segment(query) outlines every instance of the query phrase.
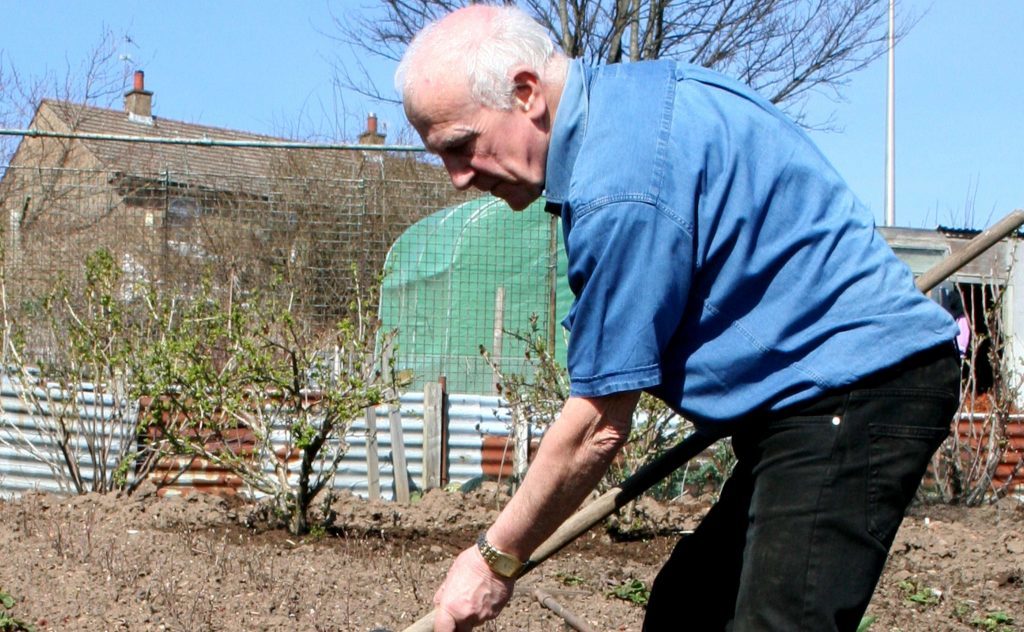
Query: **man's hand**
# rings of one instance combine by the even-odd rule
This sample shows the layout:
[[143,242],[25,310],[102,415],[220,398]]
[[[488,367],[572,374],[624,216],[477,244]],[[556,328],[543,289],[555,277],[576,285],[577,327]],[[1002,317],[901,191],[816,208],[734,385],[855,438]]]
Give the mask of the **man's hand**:
[[451,567],[444,582],[433,597],[436,608],[434,632],[464,632],[496,617],[509,600],[513,591],[514,581],[495,574],[486,563],[475,545],[460,554]]
[[[638,390],[594,398],[569,397],[558,420],[548,428],[536,456],[519,489],[487,532],[487,540],[498,549],[521,560],[527,560],[531,553],[552,534],[594,488],[629,435],[632,416],[640,395]],[[474,545],[459,555],[434,599],[436,609],[433,628],[437,632],[463,632],[497,616],[511,596],[514,582],[494,573]]]

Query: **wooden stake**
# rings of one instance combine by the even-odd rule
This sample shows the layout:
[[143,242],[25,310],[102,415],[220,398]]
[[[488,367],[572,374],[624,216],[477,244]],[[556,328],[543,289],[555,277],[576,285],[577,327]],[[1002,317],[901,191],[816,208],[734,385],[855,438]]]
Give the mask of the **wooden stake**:
[[[395,501],[405,504],[410,502],[410,495],[408,475],[405,454],[405,449],[399,397],[397,392],[392,392],[389,407],[389,418]],[[387,382],[394,384],[394,377],[391,373],[391,361],[393,349],[389,346],[384,352],[384,366],[387,373],[386,378]]]
[[395,499],[399,503],[407,504],[411,501],[404,445],[404,440],[400,408],[396,403],[390,406],[389,415]]
[[[498,367],[502,361],[503,345],[503,336],[504,328],[503,324],[504,316],[505,288],[502,286],[497,286],[495,296],[495,302],[493,324],[492,347],[492,359]],[[499,374],[495,369],[492,381],[492,387],[496,393],[499,380]]]
[[530,437],[530,431],[528,419],[519,414],[513,413],[512,418],[513,430],[513,477],[517,486],[524,479],[528,466],[528,460]]
[[438,487],[441,473],[441,412],[442,398],[441,385],[436,382],[429,382],[424,385],[423,416],[423,460],[422,487],[424,491]]
[[379,460],[377,440],[377,417],[375,407],[369,405],[365,410],[366,440],[366,453],[368,484],[368,497],[372,500],[380,500],[380,481]]

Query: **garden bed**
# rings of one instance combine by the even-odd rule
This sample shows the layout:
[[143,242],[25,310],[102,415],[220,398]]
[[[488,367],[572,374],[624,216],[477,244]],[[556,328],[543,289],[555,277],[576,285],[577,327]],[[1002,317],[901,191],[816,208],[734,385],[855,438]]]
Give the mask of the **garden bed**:
[[[0,589],[16,602],[6,614],[42,630],[331,630],[365,632],[378,627],[400,630],[426,612],[451,559],[492,521],[505,496],[490,487],[468,494],[434,491],[407,506],[343,496],[332,503],[333,526],[298,539],[271,525],[260,505],[198,494],[188,497],[160,497],[148,483],[131,497],[96,495],[73,497],[33,494],[0,504]],[[997,505],[978,508],[916,506],[904,523],[869,611],[873,631],[1024,630],[1024,509],[1018,500],[1005,500]],[[638,604],[680,531],[694,527],[708,503],[691,499],[667,505],[643,500],[629,538],[610,537],[608,530],[591,532],[521,581],[507,611],[483,630],[560,630],[562,621],[537,602],[533,590],[542,588],[598,630],[640,630],[643,612]]]

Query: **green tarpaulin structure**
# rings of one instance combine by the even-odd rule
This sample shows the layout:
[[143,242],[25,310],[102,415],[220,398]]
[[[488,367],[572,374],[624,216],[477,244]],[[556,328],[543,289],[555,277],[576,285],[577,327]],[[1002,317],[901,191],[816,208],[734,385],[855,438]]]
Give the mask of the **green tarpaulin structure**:
[[413,388],[445,376],[449,393],[491,394],[495,392],[495,374],[480,353],[481,345],[500,360],[503,372],[523,373],[525,345],[511,334],[529,332],[531,315],[537,315],[539,332],[544,340],[553,341],[557,359],[564,365],[566,335],[560,324],[573,299],[565,278],[566,262],[559,220],[543,210],[543,199],[521,212],[514,212],[504,201],[488,195],[435,213],[412,225],[394,242],[387,257],[379,310],[385,329],[398,328],[397,367],[411,370],[417,375]]

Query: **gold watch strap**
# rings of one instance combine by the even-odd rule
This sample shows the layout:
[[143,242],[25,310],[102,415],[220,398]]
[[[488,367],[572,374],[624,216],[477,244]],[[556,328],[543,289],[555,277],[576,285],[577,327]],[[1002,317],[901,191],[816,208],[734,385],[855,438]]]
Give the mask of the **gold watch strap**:
[[512,555],[506,553],[499,550],[494,547],[487,541],[485,532],[481,532],[477,540],[477,546],[482,556],[492,570],[497,574],[508,579],[514,579],[520,575],[525,567],[524,563]]

